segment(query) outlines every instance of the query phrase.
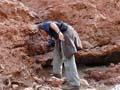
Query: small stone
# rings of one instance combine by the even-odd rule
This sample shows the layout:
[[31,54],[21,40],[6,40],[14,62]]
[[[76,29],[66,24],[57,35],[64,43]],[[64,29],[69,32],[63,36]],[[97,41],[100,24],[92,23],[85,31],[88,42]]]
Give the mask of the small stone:
[[90,88],[92,89],[85,89],[88,90],[98,90],[94,88]]
[[0,65],[0,69],[5,69],[5,68],[1,63]]
[[48,86],[43,86],[41,87],[34,90],[53,90]]
[[80,84],[83,86],[90,87],[89,82],[88,84],[87,80],[83,79],[80,79]]
[[115,66],[112,62],[110,65],[110,67],[114,67]]
[[120,90],[120,85],[116,85],[116,86],[111,89],[113,90]]
[[31,87],[27,87],[29,88],[25,88],[24,90],[35,90]]
[[14,90],[17,90],[19,86],[17,84],[13,84],[12,87]]
[[0,65],[0,72],[4,72],[2,71],[6,68],[1,64]]
[[120,62],[117,64],[120,65]]
[[35,90],[37,90],[43,86],[41,85],[36,85],[35,88]]
[[55,77],[51,77],[48,81],[49,84],[55,87],[57,87],[63,84],[64,80],[63,82],[63,79],[60,79]]

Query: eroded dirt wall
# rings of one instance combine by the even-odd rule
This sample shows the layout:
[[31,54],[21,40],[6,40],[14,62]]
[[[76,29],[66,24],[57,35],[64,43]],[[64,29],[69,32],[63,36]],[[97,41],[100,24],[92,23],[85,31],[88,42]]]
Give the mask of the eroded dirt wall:
[[[37,1],[31,0],[20,0],[28,6],[29,6],[31,10],[34,10],[37,14],[38,12],[39,19],[36,21],[41,21],[39,22],[50,20],[62,20],[72,25],[77,31],[78,32],[83,44],[84,50],[80,51],[77,56],[77,57],[81,62],[90,63],[101,63],[112,61],[120,61],[116,58],[119,58],[120,45],[119,40],[120,42],[120,11],[120,1],[118,0],[94,0],[50,0],[51,1],[45,0],[35,0]],[[118,53],[117,54],[117,55],[114,54]]]

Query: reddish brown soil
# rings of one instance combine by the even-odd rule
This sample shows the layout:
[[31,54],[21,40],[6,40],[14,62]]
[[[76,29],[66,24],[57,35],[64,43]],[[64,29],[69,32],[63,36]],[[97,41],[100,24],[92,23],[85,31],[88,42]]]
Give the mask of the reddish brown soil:
[[[22,88],[34,86],[32,82],[36,82],[35,87],[42,83],[44,89],[45,88],[50,86],[45,82],[45,78],[41,79],[41,77],[44,77],[45,72],[42,72],[42,66],[40,65],[45,65],[47,60],[47,64],[51,64],[52,58],[53,58],[52,53],[53,49],[49,50],[45,47],[49,38],[49,37],[41,35],[40,31],[36,33],[31,30],[30,26],[35,22],[40,22],[48,20],[61,20],[65,21],[73,26],[77,31],[82,41],[84,49],[77,54],[76,57],[80,63],[92,64],[94,63],[101,64],[101,62],[105,63],[110,61],[119,62],[120,50],[120,11],[120,0],[48,0],[0,0],[0,89],[5,90],[12,88],[16,88],[12,85],[18,85],[18,90]],[[108,68],[103,71],[99,70],[89,71],[89,75],[88,78],[93,79],[102,83],[109,84],[114,84],[119,83],[119,64]],[[38,73],[44,73],[37,81],[32,77],[39,77]],[[37,65],[34,61],[38,60]],[[46,74],[50,75],[50,71]],[[51,87],[53,90],[54,87]]]

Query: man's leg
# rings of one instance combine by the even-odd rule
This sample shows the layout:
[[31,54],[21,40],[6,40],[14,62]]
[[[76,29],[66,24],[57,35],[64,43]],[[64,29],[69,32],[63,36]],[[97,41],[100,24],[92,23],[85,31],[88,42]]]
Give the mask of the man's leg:
[[53,72],[54,76],[58,77],[59,78],[63,77],[62,76],[62,69],[63,65],[62,67],[63,62],[60,56],[60,54],[56,48],[55,47],[54,52],[53,65]]
[[65,72],[67,78],[71,86],[80,86],[80,81],[77,70],[75,59],[74,54],[71,58],[67,59],[67,58],[64,60]]
[[80,81],[78,73],[76,64],[75,60],[75,56],[73,54],[69,59],[65,57],[63,50],[63,46],[61,42],[61,51],[62,57],[64,64],[66,77],[68,80],[70,85],[73,86],[80,86]]

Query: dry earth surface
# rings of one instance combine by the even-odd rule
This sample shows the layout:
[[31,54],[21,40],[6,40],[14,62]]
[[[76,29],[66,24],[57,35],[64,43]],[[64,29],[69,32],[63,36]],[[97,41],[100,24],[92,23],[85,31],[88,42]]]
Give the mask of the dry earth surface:
[[[110,64],[108,63],[112,62],[116,63],[120,61],[119,56],[120,58],[120,4],[120,0],[0,0],[0,90],[33,90],[33,88],[36,90],[39,88],[39,90],[60,90],[60,86],[58,87],[53,87],[47,82],[49,78],[51,73],[52,73],[51,68],[43,69],[47,66],[50,65],[53,57],[52,53],[53,49],[49,49],[45,47],[49,38],[48,36],[43,36],[40,32],[36,32],[31,30],[31,26],[36,22],[42,22],[48,20],[62,20],[72,25],[77,31],[82,41],[83,46],[83,50],[79,51],[76,57],[78,65],[80,76],[81,78],[85,78],[91,86],[93,86],[99,90],[112,90],[113,85],[120,84],[120,69],[119,71],[120,64]],[[107,66],[99,67],[81,67],[80,63],[81,64],[90,65],[109,64]]]

